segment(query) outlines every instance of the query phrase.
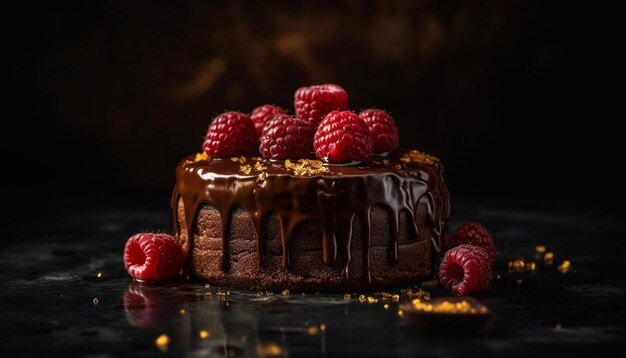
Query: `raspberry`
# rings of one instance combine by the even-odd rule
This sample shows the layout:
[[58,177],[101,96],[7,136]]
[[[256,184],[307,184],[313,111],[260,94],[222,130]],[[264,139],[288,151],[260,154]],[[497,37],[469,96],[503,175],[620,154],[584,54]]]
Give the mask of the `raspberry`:
[[447,250],[462,244],[468,244],[484,248],[488,254],[491,267],[495,264],[496,251],[494,241],[489,231],[479,223],[465,223],[458,228],[453,234],[447,236],[445,240],[445,246]]
[[165,234],[139,233],[129,238],[124,249],[124,261],[125,267],[128,272],[133,278],[147,281],[166,280],[176,277],[182,268],[183,258],[182,248],[172,236]]
[[314,138],[314,146],[317,157],[325,161],[333,163],[344,163],[354,161],[369,162],[372,152],[372,141],[367,127],[363,121],[354,113],[349,111],[333,111],[326,115],[318,128]]
[[258,139],[254,125],[250,118],[242,113],[232,111],[223,113],[215,117],[209,127],[203,145],[203,149],[208,156],[212,158],[223,158],[239,156],[251,156],[257,153],[258,145]]
[[377,153],[391,152],[398,147],[399,140],[398,133],[398,129],[392,117],[388,113],[383,110],[371,109],[366,109],[359,113],[359,116],[364,122],[368,128],[373,142],[374,152]]
[[279,114],[265,124],[260,141],[259,150],[264,158],[277,159],[291,159],[310,158],[313,151],[313,142],[314,130],[308,122],[283,114]]
[[453,248],[447,251],[444,256],[439,269],[439,275],[441,283],[444,287],[450,290],[457,296],[468,295],[484,290],[488,287],[492,273],[488,253],[484,248],[476,246],[463,244]]
[[348,95],[346,91],[338,85],[332,84],[325,84],[306,87],[302,87],[295,91],[294,105],[297,117],[307,121],[315,128],[319,124],[326,114],[334,110],[346,110],[348,107],[347,103],[348,99]]
[[254,124],[257,135],[259,138],[261,137],[263,128],[266,123],[277,115],[285,113],[283,109],[277,106],[267,104],[258,107],[254,109],[250,115],[250,118]]

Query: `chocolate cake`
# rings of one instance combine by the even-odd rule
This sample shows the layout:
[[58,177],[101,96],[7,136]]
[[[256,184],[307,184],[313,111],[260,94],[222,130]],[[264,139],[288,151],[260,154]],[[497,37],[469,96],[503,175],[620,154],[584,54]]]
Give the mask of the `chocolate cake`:
[[368,164],[344,165],[329,165],[317,160],[278,161],[256,158],[209,159],[204,153],[183,159],[176,169],[176,184],[171,202],[177,239],[181,244],[186,257],[186,271],[188,275],[213,284],[257,290],[334,291],[362,290],[410,285],[433,278],[441,247],[441,239],[449,213],[449,194],[443,179],[443,167],[437,158],[414,150],[397,149],[386,157],[375,156]]

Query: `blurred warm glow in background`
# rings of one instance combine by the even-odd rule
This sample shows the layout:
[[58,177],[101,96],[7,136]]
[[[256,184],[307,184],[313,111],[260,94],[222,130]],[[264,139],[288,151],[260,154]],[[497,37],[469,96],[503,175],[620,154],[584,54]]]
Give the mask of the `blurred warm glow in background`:
[[21,109],[25,138],[37,145],[9,149],[10,157],[46,155],[36,166],[16,160],[25,176],[34,171],[47,172],[50,191],[65,194],[158,192],[164,203],[173,183],[174,168],[181,157],[201,150],[202,137],[212,117],[226,109],[249,112],[257,105],[273,103],[293,111],[293,92],[300,86],[330,82],[340,84],[348,91],[352,110],[378,106],[392,112],[400,129],[401,145],[426,151],[443,158],[452,195],[517,196],[549,194],[563,197],[576,189],[576,184],[564,182],[570,172],[553,170],[552,161],[570,163],[567,146],[551,146],[554,130],[564,121],[563,108],[573,90],[563,40],[565,31],[555,20],[556,10],[541,2],[488,1],[484,2],[397,1],[281,2],[187,2],[183,4],[147,1],[122,2],[101,0],[69,5],[44,5],[35,13],[21,9],[28,21],[19,26],[20,37],[13,40],[20,54],[11,76]]

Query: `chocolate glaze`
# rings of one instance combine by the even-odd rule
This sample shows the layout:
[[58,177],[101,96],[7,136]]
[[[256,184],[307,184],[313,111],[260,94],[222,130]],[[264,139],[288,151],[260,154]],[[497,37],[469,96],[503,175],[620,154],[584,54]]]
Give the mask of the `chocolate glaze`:
[[185,212],[185,223],[189,239],[189,246],[186,253],[188,271],[191,261],[197,214],[202,205],[210,205],[219,211],[222,223],[222,241],[221,270],[228,271],[227,234],[232,212],[239,206],[249,213],[256,233],[258,263],[263,266],[263,237],[265,220],[273,213],[277,214],[280,225],[283,269],[289,269],[291,240],[296,229],[305,222],[313,221],[321,225],[323,233],[322,240],[323,260],[326,265],[333,264],[340,255],[343,263],[342,280],[349,280],[348,268],[351,258],[352,223],[355,216],[360,215],[364,236],[364,278],[367,284],[371,281],[370,270],[370,212],[373,206],[378,205],[388,209],[390,228],[389,259],[391,263],[398,263],[398,224],[400,213],[404,211],[412,218],[410,228],[411,236],[418,237],[418,228],[415,222],[415,214],[419,203],[426,203],[428,210],[427,218],[433,227],[432,245],[434,266],[438,262],[441,252],[441,239],[450,210],[448,191],[443,179],[443,166],[438,160],[431,164],[421,161],[400,160],[409,153],[406,149],[398,149],[387,157],[375,157],[368,165],[328,166],[327,172],[306,176],[296,175],[281,162],[260,161],[264,169],[246,174],[240,170],[242,165],[254,166],[257,161],[249,159],[243,163],[227,159],[212,159],[195,161],[193,156],[183,159],[176,169],[176,184],[171,201],[176,231],[180,231],[176,208],[178,201],[182,199]]

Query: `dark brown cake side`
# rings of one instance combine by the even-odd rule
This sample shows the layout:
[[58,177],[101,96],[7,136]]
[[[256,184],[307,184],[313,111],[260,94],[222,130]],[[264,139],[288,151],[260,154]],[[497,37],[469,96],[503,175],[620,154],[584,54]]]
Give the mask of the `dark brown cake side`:
[[[439,254],[441,233],[449,214],[448,193],[442,178],[443,167],[436,159],[418,152],[401,151],[388,158],[380,158],[366,166],[326,167],[315,161],[303,161],[299,167],[292,162],[278,163],[233,158],[229,160],[208,160],[199,155],[182,161],[177,170],[177,183],[172,202],[178,239],[188,257],[187,268],[191,275],[213,284],[258,290],[332,291],[358,290],[415,284],[433,277],[433,261]],[[225,236],[222,227],[228,228]]]

